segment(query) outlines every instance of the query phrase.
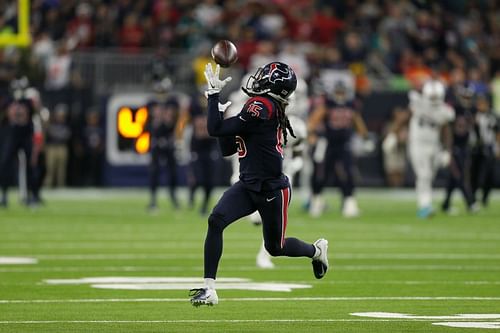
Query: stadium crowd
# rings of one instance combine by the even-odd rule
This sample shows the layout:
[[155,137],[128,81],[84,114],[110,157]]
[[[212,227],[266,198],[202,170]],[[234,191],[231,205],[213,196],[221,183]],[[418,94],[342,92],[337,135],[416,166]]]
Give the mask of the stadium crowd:
[[[354,77],[353,90],[361,99],[376,89],[374,77],[382,78],[388,89],[419,89],[423,82],[435,77],[451,85],[467,85],[475,96],[484,96],[496,111],[500,113],[500,2],[493,0],[474,1],[458,0],[429,1],[409,0],[392,1],[386,0],[311,1],[299,0],[252,1],[180,0],[88,0],[32,0],[31,5],[31,29],[33,41],[28,49],[9,47],[0,50],[0,119],[3,127],[8,125],[8,110],[16,88],[12,84],[25,77],[33,88],[41,93],[39,104],[31,111],[40,114],[45,142],[44,147],[48,176],[45,181],[49,185],[101,185],[99,168],[103,160],[104,130],[99,122],[102,117],[82,96],[89,83],[84,81],[72,63],[72,54],[79,51],[101,52],[107,49],[117,49],[124,53],[139,54],[146,50],[156,50],[167,64],[153,79],[160,82],[176,64],[169,58],[170,51],[181,52],[193,58],[193,86],[204,84],[203,69],[207,55],[200,55],[200,49],[208,51],[215,40],[224,38],[233,41],[238,49],[239,60],[237,65],[243,73],[252,72],[264,63],[279,60],[289,64],[309,85],[307,92],[313,106],[321,74],[326,70],[349,71]],[[0,34],[16,32],[16,1],[8,1],[1,4]],[[406,105],[400,105],[386,131],[401,132],[400,120],[405,118]],[[393,159],[396,171],[388,179],[390,184],[401,185],[400,174],[401,162]],[[78,171],[66,174],[69,164]]]

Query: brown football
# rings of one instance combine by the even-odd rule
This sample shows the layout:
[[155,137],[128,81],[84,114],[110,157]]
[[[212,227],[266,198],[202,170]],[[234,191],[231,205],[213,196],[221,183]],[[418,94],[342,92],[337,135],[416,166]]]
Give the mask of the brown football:
[[231,41],[227,40],[220,40],[212,47],[211,54],[214,61],[222,67],[228,67],[235,63],[238,59],[237,50],[235,45]]

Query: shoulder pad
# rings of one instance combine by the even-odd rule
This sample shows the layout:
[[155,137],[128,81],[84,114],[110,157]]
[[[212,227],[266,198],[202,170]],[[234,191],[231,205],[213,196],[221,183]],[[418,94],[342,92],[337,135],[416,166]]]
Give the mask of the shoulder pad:
[[274,116],[275,112],[275,108],[274,103],[269,99],[261,96],[257,96],[249,99],[245,104],[243,108],[242,112],[248,113],[250,116],[266,120],[270,119]]

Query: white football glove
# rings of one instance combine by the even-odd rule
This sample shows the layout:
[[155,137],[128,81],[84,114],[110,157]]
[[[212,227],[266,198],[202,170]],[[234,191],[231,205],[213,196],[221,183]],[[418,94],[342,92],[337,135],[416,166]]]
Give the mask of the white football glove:
[[211,63],[207,63],[204,74],[208,84],[207,94],[210,95],[219,93],[222,89],[228,82],[232,80],[231,76],[227,78],[223,80],[219,79],[220,68],[220,64],[216,66],[215,72],[213,71]]
[[439,163],[441,167],[446,167],[450,165],[451,161],[451,155],[449,151],[445,150],[444,150],[439,153]]

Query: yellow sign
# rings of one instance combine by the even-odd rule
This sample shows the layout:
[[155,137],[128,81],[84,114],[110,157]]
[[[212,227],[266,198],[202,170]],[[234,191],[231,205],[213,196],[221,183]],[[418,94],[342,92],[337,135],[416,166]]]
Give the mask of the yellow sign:
[[148,111],[146,107],[138,108],[134,115],[131,108],[127,107],[121,107],[118,111],[117,118],[119,136],[129,139],[135,139],[135,149],[137,153],[144,154],[148,152],[150,147],[150,133],[144,130],[148,119]]
[[6,32],[0,35],[0,47],[11,46],[16,46],[25,47],[31,44],[30,25],[29,27],[30,1],[28,0],[18,0],[18,11],[17,34]]

